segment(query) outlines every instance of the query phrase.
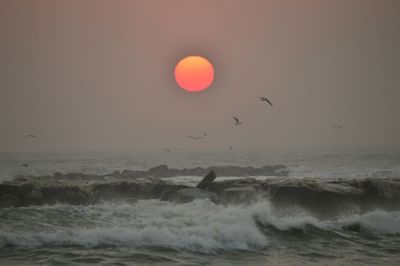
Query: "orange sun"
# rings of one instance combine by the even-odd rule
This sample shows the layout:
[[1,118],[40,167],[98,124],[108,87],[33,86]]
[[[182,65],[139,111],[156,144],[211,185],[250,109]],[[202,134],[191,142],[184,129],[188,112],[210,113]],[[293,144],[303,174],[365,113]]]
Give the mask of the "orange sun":
[[214,69],[212,64],[208,60],[203,57],[199,56],[188,56],[179,61],[175,68],[175,78],[178,85],[185,90],[191,92],[199,92],[204,90],[208,88],[212,84],[214,77]]

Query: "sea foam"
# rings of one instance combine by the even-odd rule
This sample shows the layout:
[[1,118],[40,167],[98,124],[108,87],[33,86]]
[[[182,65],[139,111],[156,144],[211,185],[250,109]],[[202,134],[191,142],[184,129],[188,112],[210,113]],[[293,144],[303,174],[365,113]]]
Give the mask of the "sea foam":
[[273,228],[290,233],[293,229],[301,230],[306,234],[310,226],[327,231],[346,231],[351,225],[357,225],[358,230],[372,234],[400,234],[400,212],[387,212],[378,210],[362,214],[355,214],[328,220],[321,220],[301,212],[290,214],[280,215],[267,200],[263,200],[250,205],[233,205],[229,206],[217,205],[207,200],[198,200],[184,204],[177,204],[155,200],[143,200],[132,204],[124,203],[109,203],[87,206],[56,205],[35,207],[2,209],[0,213],[0,222],[3,226],[0,230],[0,248],[8,245],[26,247],[55,246],[74,246],[93,247],[106,245],[115,246],[146,247],[161,247],[211,253],[221,250],[258,250],[276,244],[270,235],[268,228]]

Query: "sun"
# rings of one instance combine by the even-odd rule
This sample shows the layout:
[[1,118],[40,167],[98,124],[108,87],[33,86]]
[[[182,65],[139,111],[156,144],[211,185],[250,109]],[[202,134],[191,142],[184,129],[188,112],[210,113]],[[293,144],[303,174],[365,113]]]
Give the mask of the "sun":
[[204,90],[208,88],[212,83],[214,79],[214,68],[212,64],[205,58],[201,56],[188,56],[179,61],[175,68],[175,79],[178,85],[183,89],[189,92],[199,92]]

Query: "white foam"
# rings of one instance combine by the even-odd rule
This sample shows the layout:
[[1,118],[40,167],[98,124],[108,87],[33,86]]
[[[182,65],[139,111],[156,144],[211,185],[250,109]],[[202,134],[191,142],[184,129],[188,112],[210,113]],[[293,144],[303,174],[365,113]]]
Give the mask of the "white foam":
[[285,231],[295,229],[306,230],[306,225],[311,225],[319,228],[323,230],[344,230],[352,225],[359,225],[360,230],[366,232],[376,234],[400,234],[400,211],[389,212],[381,210],[372,211],[362,214],[354,214],[329,220],[320,220],[312,216],[302,213],[293,215],[277,216],[270,207],[267,212],[259,213],[256,218],[261,223],[267,225],[271,225],[280,230]]
[[[257,210],[251,207],[247,208],[243,206],[229,207],[218,206],[207,200],[195,201],[191,203],[177,205],[167,202],[148,200],[131,205],[127,204],[119,205],[111,204],[89,207],[86,212],[81,212],[88,221],[87,224],[91,224],[94,218],[100,220],[94,225],[84,229],[77,221],[63,221],[71,224],[69,226],[61,229],[58,227],[53,230],[44,229],[38,232],[10,232],[6,230],[0,230],[0,246],[9,245],[23,246],[68,245],[94,246],[103,245],[152,246],[158,246],[199,251],[212,252],[217,249],[224,250],[238,249],[243,250],[248,250],[266,247],[268,243],[266,236],[260,233],[252,217]],[[67,208],[75,208],[70,206],[63,206]]]
[[[177,204],[154,200],[144,200],[131,204],[106,203],[101,205],[83,206],[60,205],[9,209],[3,209],[0,213],[0,247],[10,245],[27,247],[36,246],[62,246],[67,245],[91,247],[102,245],[127,246],[139,247],[144,246],[151,246],[164,247],[212,253],[218,250],[253,250],[265,248],[273,241],[268,239],[268,229],[265,233],[260,231],[257,223],[272,226],[283,231],[289,231],[293,229],[299,229],[307,232],[307,226],[311,225],[327,231],[341,231],[354,224],[358,225],[362,231],[374,234],[400,234],[400,212],[387,212],[378,210],[363,214],[357,214],[330,220],[321,220],[301,212],[283,216],[276,213],[268,201],[260,201],[248,206],[244,205],[227,206],[217,205],[207,200],[199,200],[185,204]],[[7,222],[4,217],[10,217]]]

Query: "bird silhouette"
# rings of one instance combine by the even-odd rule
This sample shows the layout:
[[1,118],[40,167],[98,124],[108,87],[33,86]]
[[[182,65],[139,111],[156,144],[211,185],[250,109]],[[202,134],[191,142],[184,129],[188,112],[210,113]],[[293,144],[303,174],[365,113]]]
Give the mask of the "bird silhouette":
[[167,151],[165,152],[171,152],[170,149],[167,148],[163,150]]
[[233,117],[233,118],[235,121],[235,125],[238,126],[236,125],[241,125],[242,123],[237,117]]
[[27,135],[26,134],[24,138],[26,139],[27,138],[35,138],[37,137],[33,134],[28,134]]
[[272,103],[268,98],[264,97],[258,97],[261,101],[265,102],[272,106],[274,105]]
[[191,139],[194,140],[202,139],[204,137],[198,136],[195,137],[191,136],[186,136],[186,137]]

